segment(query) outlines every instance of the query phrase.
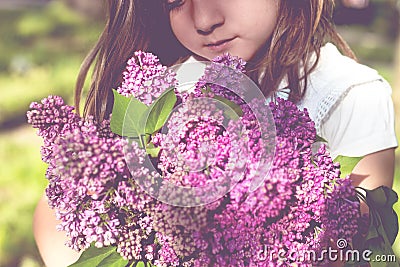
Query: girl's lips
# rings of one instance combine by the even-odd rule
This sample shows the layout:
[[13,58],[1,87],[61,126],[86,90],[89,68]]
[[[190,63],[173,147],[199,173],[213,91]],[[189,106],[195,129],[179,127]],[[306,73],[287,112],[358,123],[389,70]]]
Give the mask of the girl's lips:
[[221,52],[227,49],[228,47],[235,38],[236,40],[236,37],[234,37],[232,38],[226,39],[215,42],[210,43],[205,45],[207,48],[215,52]]

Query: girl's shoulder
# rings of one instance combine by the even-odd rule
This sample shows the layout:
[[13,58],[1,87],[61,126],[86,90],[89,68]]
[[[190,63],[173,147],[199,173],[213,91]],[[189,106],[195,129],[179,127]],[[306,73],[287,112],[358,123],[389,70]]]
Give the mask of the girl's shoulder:
[[[352,59],[341,54],[333,44],[327,43],[321,50],[319,61],[316,67],[309,76],[307,87],[304,97],[299,104],[299,108],[307,108],[311,117],[315,122],[318,130],[320,126],[336,108],[336,107],[342,103],[344,98],[348,96],[351,91],[354,91],[352,95],[363,94],[363,88],[372,87],[380,94],[381,91],[384,97],[391,96],[391,87],[382,76],[380,76],[376,70],[359,63]],[[359,88],[356,90],[353,88]]]
[[315,121],[317,133],[327,139],[332,155],[361,156],[381,150],[398,146],[394,129],[394,110],[391,96],[392,90],[390,86],[383,77],[379,75],[377,71],[367,66],[361,64],[341,54],[333,44],[327,44],[322,48],[319,62],[314,71],[310,74],[304,99],[299,103],[299,108],[307,108],[311,118]]

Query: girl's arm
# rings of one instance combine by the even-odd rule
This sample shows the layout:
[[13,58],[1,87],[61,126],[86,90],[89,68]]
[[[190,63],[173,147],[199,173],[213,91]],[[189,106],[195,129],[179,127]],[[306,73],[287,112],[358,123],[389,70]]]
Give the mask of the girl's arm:
[[60,223],[56,219],[54,211],[47,204],[46,196],[43,196],[40,200],[35,211],[33,221],[33,231],[39,252],[44,262],[47,267],[64,267],[69,265],[78,260],[80,253],[71,249],[65,245],[67,238],[65,232],[59,231],[56,230],[56,225]]
[[[355,186],[359,186],[366,189],[374,189],[383,185],[391,188],[393,184],[394,176],[395,161],[395,157],[394,148],[380,151],[364,156],[355,167],[351,175],[351,178]],[[362,213],[368,213],[369,209],[366,203],[362,202],[360,207]]]
[[[351,177],[352,181],[355,186],[359,186],[368,189],[373,189],[383,185],[388,187],[392,187],[394,174],[395,158],[394,148],[391,148],[366,155],[360,160],[353,170]],[[344,266],[345,262],[336,261],[335,262],[331,262],[323,267],[340,267]],[[361,213],[368,213],[369,209],[366,203],[361,202]],[[333,242],[331,246],[335,246],[335,242]]]
[[350,90],[340,103],[325,122],[322,130],[322,134],[332,149],[332,158],[341,155],[352,157],[364,156],[353,169],[351,177],[355,186],[359,186],[368,189],[374,189],[383,185],[389,187],[393,185],[395,162],[395,149],[397,145],[396,137],[394,127],[394,112],[393,103],[391,97],[391,89],[384,83],[380,81],[375,81],[356,86]]
[[363,158],[355,167],[351,176],[351,178],[356,186],[359,186],[368,189],[373,189],[383,185],[391,188],[393,184],[394,171],[395,165],[395,149],[391,148],[373,153],[365,156]]

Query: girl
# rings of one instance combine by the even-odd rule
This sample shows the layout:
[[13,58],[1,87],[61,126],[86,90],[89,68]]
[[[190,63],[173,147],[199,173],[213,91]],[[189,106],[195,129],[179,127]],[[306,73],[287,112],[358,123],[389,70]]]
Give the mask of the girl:
[[[77,83],[75,105],[79,108],[83,84],[90,67],[94,63],[92,82],[84,107],[84,116],[93,115],[100,121],[111,114],[113,100],[111,88],[116,88],[120,82],[127,59],[137,50],[149,51],[158,55],[163,64],[170,65],[188,60],[211,60],[216,56],[227,52],[248,61],[247,73],[259,86],[266,97],[285,97],[297,103],[300,108],[308,108],[311,117],[316,123],[317,133],[327,140],[333,157],[339,155],[364,157],[357,165],[352,176],[355,185],[372,189],[382,185],[392,187],[394,167],[394,150],[397,145],[394,129],[394,118],[390,87],[375,71],[354,61],[354,55],[336,31],[332,22],[333,0],[190,0],[109,0],[107,24],[98,42],[84,62]],[[48,266],[64,266],[75,261],[80,255],[63,246],[65,238],[64,234],[55,231],[56,220],[44,199],[38,205],[34,220],[34,231],[38,246],[44,260]]]

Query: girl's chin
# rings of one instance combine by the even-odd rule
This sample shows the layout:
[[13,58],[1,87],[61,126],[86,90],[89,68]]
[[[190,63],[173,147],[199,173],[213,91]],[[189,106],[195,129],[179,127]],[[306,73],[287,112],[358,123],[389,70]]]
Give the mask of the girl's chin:
[[210,58],[203,56],[201,56],[197,54],[193,54],[193,56],[196,60],[201,61],[210,61],[214,58]]
[[229,51],[226,52],[213,54],[214,55],[206,55],[202,56],[197,54],[193,54],[193,56],[196,60],[201,61],[211,61],[217,57],[217,56],[221,56],[227,53],[231,55],[231,56],[235,56],[240,58],[244,60],[244,61],[248,61],[249,59],[249,57],[247,56],[239,55]]

